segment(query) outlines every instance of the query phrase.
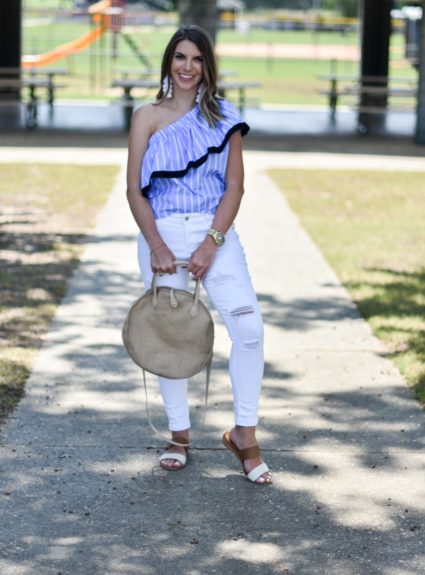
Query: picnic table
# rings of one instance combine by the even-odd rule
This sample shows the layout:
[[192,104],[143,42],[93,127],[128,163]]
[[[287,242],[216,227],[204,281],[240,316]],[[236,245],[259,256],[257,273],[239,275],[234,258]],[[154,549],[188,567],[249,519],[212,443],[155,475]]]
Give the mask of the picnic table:
[[[121,104],[123,108],[125,124],[126,129],[129,129],[134,107],[134,98],[131,91],[138,88],[146,90],[148,92],[153,89],[158,90],[159,86],[158,80],[147,78],[127,78],[113,80],[111,86],[117,88],[121,88],[123,92],[123,96],[121,100]],[[245,94],[247,89],[260,87],[261,83],[242,81],[231,81],[219,80],[218,89],[219,94],[224,98],[229,91],[238,91],[238,106],[240,111],[243,112],[246,100]]]
[[112,87],[121,88],[123,92],[123,96],[121,100],[121,104],[124,114],[124,120],[126,129],[130,128],[134,105],[134,99],[132,92],[135,88],[139,88],[147,90],[151,90],[154,89],[159,90],[159,83],[157,79],[156,80],[147,78],[121,78],[123,79],[114,80],[111,85]]
[[[143,68],[144,67],[136,68],[132,68],[118,68],[114,70],[114,76],[120,76],[122,79],[126,79],[132,76],[141,78],[146,77],[151,77],[160,78],[161,69]],[[225,69],[219,72],[219,78],[222,79],[230,77],[234,77],[238,75],[238,71]]]
[[22,101],[16,96],[16,92],[23,90],[27,90],[27,97],[25,111],[25,123],[27,128],[32,128],[37,126],[39,94],[39,90],[46,90],[47,95],[46,99],[52,112],[54,103],[56,89],[66,87],[62,84],[58,84],[55,80],[55,76],[67,74],[67,71],[63,69],[38,69],[32,68],[28,69],[12,68],[6,68],[0,67],[0,92],[5,93],[10,93],[11,97],[4,100],[7,102],[14,101],[18,102]]
[[[374,76],[360,76],[329,74],[331,75],[318,75],[319,79],[329,82],[329,88],[324,90],[320,90],[320,93],[328,96],[328,100],[331,118],[335,119],[338,104],[341,98],[345,96],[353,96],[357,98],[355,109],[361,113],[367,114],[386,113],[388,109],[386,105],[378,105],[382,102],[386,102],[388,98],[406,99],[407,98],[415,98],[417,94],[416,81],[413,79],[398,77]],[[365,99],[368,104],[363,104]],[[407,110],[404,106],[401,110]]]
[[246,99],[246,90],[248,89],[261,87],[261,83],[250,81],[226,81],[222,80],[224,81],[219,81],[218,88],[218,92],[222,97],[226,97],[226,94],[230,91],[238,91],[238,107],[242,114],[245,107]]
[[[55,94],[55,90],[58,88],[66,87],[62,84],[57,84],[55,81],[55,76],[64,76],[68,74],[67,70],[63,68],[52,68],[46,69],[32,68],[24,69],[24,77],[27,73],[29,77],[33,77],[46,78],[48,83],[47,90],[47,101],[51,108],[54,104]],[[0,73],[1,76],[1,70]]]
[[119,68],[114,70],[114,76],[119,76],[123,80],[127,79],[131,77],[140,78],[147,78],[152,77],[159,78],[160,74],[160,70],[156,69],[146,68],[141,67],[139,68]]

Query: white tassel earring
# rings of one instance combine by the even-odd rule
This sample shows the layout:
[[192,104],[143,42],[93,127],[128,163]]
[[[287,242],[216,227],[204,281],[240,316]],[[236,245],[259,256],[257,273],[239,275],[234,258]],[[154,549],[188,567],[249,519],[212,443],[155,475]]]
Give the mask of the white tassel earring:
[[203,82],[201,82],[198,87],[195,100],[196,104],[199,104],[201,99],[201,96],[203,92],[204,87]]
[[171,98],[173,94],[173,85],[172,80],[168,75],[164,77],[162,84],[162,89],[163,93],[167,98]]

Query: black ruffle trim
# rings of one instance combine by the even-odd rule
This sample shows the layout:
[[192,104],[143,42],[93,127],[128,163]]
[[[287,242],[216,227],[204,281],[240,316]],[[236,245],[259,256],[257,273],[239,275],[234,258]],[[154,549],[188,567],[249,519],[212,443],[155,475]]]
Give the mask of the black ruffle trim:
[[149,184],[143,187],[141,190],[143,196],[148,198],[148,192],[151,186],[151,180],[154,178],[177,178],[182,177],[188,173],[189,169],[201,166],[208,158],[209,154],[216,153],[221,153],[232,135],[240,129],[242,137],[246,135],[251,128],[244,121],[233,126],[227,133],[220,146],[212,146],[207,148],[206,154],[197,159],[188,163],[185,169],[176,171],[169,171],[161,170],[152,172],[149,180]]

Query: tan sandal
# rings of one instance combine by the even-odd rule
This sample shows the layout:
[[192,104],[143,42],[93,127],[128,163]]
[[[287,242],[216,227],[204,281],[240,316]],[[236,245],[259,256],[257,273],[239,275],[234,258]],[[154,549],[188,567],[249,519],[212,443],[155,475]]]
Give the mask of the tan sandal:
[[[170,471],[177,471],[182,469],[186,466],[187,462],[188,445],[186,439],[182,437],[174,437],[172,441],[169,445],[167,449],[163,452],[159,459],[160,464],[161,468]],[[163,461],[167,459],[170,459],[178,462],[182,465],[175,467],[169,467],[161,464],[162,460]],[[177,453],[179,452],[172,451],[172,447],[177,444],[181,444],[185,451],[185,454]]]
[[230,432],[225,432],[223,435],[223,443],[228,450],[235,454],[237,458],[241,461],[244,474],[248,480],[258,485],[269,485],[273,481],[256,482],[264,473],[269,472],[268,466],[263,462],[248,473],[246,473],[243,462],[247,459],[258,457],[260,456],[260,450],[258,444],[244,449],[239,449],[231,439],[230,436]]

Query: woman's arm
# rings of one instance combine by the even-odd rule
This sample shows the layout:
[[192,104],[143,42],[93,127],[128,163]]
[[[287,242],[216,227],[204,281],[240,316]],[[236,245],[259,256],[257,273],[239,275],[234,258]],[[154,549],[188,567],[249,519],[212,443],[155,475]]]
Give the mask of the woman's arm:
[[155,106],[149,105],[140,108],[135,112],[129,137],[127,172],[127,198],[134,218],[149,246],[151,251],[151,266],[154,271],[158,270],[169,273],[175,273],[174,256],[164,242],[156,226],[152,210],[148,201],[141,193],[140,178],[142,161],[147,148],[149,139],[152,133],[155,119]]
[[[226,173],[226,190],[219,204],[212,223],[212,228],[225,234],[234,221],[239,209],[244,190],[243,186],[244,172],[242,153],[242,137],[239,131],[233,134],[229,141],[229,149]],[[201,278],[206,272],[213,261],[216,250],[219,249],[210,235],[208,235],[191,256],[190,263],[188,268],[197,278]]]

